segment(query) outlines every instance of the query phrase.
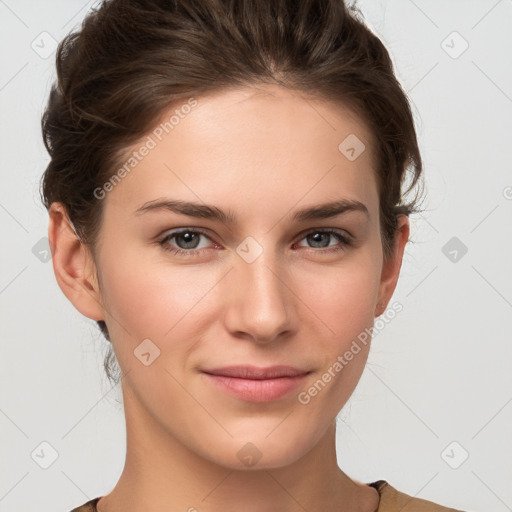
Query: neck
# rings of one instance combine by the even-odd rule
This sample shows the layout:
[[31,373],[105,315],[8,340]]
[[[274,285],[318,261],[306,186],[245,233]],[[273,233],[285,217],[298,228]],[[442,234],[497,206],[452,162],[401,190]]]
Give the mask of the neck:
[[123,472],[115,488],[98,502],[98,512],[133,512],[143,510],[147,512],[160,512],[164,510],[195,512],[212,512],[224,509],[228,503],[231,510],[243,510],[247,512],[273,511],[287,512],[335,510],[340,512],[373,511],[377,509],[378,495],[376,490],[361,483],[351,480],[337,465],[335,442],[335,422],[332,423],[316,445],[302,457],[291,464],[275,468],[238,470],[224,467],[193,452],[183,443],[151,418],[132,394],[123,388],[127,432],[127,454]]

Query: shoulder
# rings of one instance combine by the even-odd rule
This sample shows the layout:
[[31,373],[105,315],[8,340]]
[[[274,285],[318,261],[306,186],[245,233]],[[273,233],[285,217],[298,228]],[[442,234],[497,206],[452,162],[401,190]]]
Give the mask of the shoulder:
[[97,497],[93,499],[76,508],[75,508],[70,512],[97,512],[97,510],[96,505],[100,498],[101,497]]
[[413,497],[397,490],[386,481],[380,479],[379,481],[368,484],[376,488],[380,496],[380,501],[379,506],[376,512],[464,512],[462,510],[446,507],[424,499]]

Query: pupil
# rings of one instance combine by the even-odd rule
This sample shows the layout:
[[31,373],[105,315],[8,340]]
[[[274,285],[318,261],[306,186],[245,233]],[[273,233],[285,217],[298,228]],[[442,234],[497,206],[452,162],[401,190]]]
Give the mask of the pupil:
[[320,242],[322,237],[324,237],[328,236],[328,233],[316,233],[312,235],[310,235],[313,239],[313,243],[317,243]]
[[193,248],[195,247],[190,247],[186,244],[192,244],[193,246],[193,240],[196,235],[195,233],[187,232],[184,233],[180,236],[185,240],[185,244],[188,246],[185,248]]

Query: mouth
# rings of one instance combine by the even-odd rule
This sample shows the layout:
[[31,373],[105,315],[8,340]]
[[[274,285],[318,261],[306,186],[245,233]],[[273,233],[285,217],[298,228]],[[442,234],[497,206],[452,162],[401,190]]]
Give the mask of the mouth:
[[202,370],[202,372],[216,388],[244,401],[257,402],[268,402],[277,400],[284,397],[300,386],[311,372],[288,366],[278,366],[262,368],[251,366],[231,366],[222,368]]

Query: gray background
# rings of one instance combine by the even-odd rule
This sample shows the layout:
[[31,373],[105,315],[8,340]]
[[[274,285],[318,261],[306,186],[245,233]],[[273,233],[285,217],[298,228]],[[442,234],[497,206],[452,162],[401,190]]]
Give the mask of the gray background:
[[[367,20],[391,52],[398,76],[413,104],[425,167],[427,194],[426,211],[412,218],[412,243],[408,245],[394,300],[405,308],[375,336],[367,366],[355,393],[338,418],[338,464],[353,478],[367,482],[383,479],[405,493],[468,511],[512,511],[512,352],[510,320],[512,312],[512,154],[510,150],[512,123],[512,1],[368,0],[358,2]],[[106,346],[93,321],[80,316],[58,288],[45,250],[48,216],[38,197],[38,182],[48,160],[40,135],[40,118],[54,75],[52,38],[58,41],[80,22],[93,3],[79,0],[0,0],[1,73],[0,77],[1,145],[0,224],[1,228],[0,277],[1,381],[0,412],[1,446],[0,511],[66,511],[112,489],[124,465],[125,435],[119,386],[112,389],[103,374],[102,361]]]

